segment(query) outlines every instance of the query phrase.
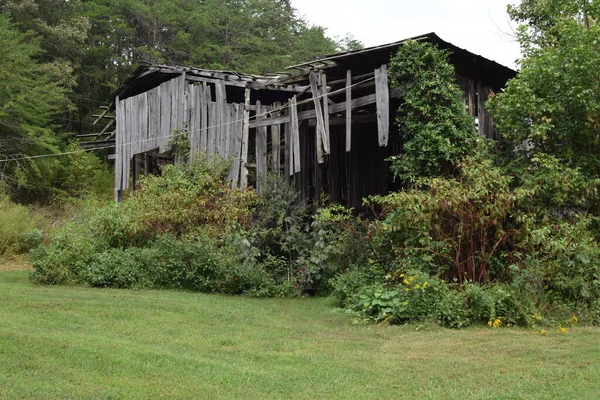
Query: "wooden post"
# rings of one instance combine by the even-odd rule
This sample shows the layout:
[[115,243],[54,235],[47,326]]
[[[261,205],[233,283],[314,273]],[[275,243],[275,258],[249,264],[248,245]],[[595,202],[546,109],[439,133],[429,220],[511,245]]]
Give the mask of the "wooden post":
[[[291,153],[293,150],[291,140],[290,123],[288,119],[288,122],[283,124],[284,134],[284,178],[287,182],[291,175],[293,175],[293,165],[292,167],[293,158]],[[288,113],[288,116],[291,115],[290,111],[290,107],[287,107],[287,111],[283,111]]]
[[330,154],[330,139],[329,108],[328,99],[327,80],[326,75],[322,70],[320,74],[321,88],[321,96],[323,107],[323,116],[324,126],[322,140],[323,138],[323,148],[325,154]]
[[[255,152],[256,156],[256,183],[258,194],[263,194],[263,184],[267,174],[267,126],[256,128]],[[256,110],[258,120],[259,119],[264,119],[265,108],[261,105],[260,101],[257,101]]]
[[223,81],[218,81],[215,86],[216,94],[216,142],[215,148],[217,153],[224,157],[226,156],[226,127],[227,117],[226,100],[225,85]]
[[118,203],[122,200],[122,156],[123,158],[122,149],[123,123],[122,106],[117,95],[115,99],[116,128],[115,151],[116,155],[115,160],[115,178],[114,197],[114,201]]
[[[280,143],[281,139],[280,134],[280,124],[276,124],[271,126],[271,141],[272,167],[271,167],[273,175],[280,176],[280,169],[281,147]],[[274,102],[273,106],[275,110],[272,114],[272,116],[279,116],[281,113],[280,109],[282,104],[279,102]]]
[[375,70],[375,82],[376,96],[377,112],[378,132],[379,146],[384,147],[388,145],[389,129],[389,93],[388,82],[387,67],[385,64]]
[[206,94],[209,89],[206,82],[202,82],[199,98],[200,108],[200,147],[202,151],[206,153],[208,149],[208,110],[209,98]]
[[352,121],[352,74],[351,70],[348,70],[346,80],[346,137],[345,146],[346,152],[351,152],[351,143]]
[[300,152],[299,126],[297,108],[297,99],[294,95],[290,101],[290,127],[293,146],[293,168],[291,168],[291,172],[294,174],[301,171]]
[[231,125],[230,129],[231,135],[231,152],[232,160],[230,177],[232,181],[232,189],[235,189],[239,187],[240,179],[241,153],[243,130],[243,123],[241,123],[243,119],[243,106],[240,104],[234,103],[231,105],[232,109]]
[[244,116],[242,132],[241,157],[241,165],[240,188],[244,191],[247,187],[247,177],[248,173],[247,168],[249,140],[250,111],[249,110],[251,99],[251,90],[246,88],[245,93],[245,100],[243,114]]
[[324,128],[324,122],[322,109],[319,97],[320,96],[317,84],[316,74],[312,71],[309,73],[309,77],[312,95],[315,108],[317,122],[316,131],[316,141],[317,159],[319,164],[324,162],[322,145],[323,141],[323,136],[325,135]]

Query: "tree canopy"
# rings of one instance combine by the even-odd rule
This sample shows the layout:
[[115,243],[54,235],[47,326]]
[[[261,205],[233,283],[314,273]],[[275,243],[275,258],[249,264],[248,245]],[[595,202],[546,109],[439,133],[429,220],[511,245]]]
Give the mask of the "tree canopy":
[[[147,63],[188,65],[208,69],[233,70],[249,73],[274,73],[289,65],[341,50],[362,46],[350,35],[337,41],[327,36],[323,27],[312,25],[299,16],[289,0],[35,0],[0,0],[3,57],[0,61],[3,83],[0,114],[0,153],[13,159],[15,155],[29,156],[66,148],[69,138],[76,134],[92,133],[93,114],[137,65]],[[2,181],[10,180],[11,188],[18,179],[24,187],[38,184],[53,186],[53,178],[34,179],[33,170],[17,179],[15,161],[4,161]],[[39,166],[38,173],[48,168]]]
[[593,0],[548,0],[540,1],[524,0],[520,5],[509,7],[509,16],[522,23],[517,32],[517,38],[522,48],[523,56],[519,62],[520,72],[517,77],[509,82],[505,91],[497,95],[489,104],[499,130],[508,142],[509,151],[515,148],[520,160],[530,160],[534,153],[547,153],[572,166],[581,167],[586,174],[597,176],[600,171],[600,83],[599,75],[600,55],[600,2]]

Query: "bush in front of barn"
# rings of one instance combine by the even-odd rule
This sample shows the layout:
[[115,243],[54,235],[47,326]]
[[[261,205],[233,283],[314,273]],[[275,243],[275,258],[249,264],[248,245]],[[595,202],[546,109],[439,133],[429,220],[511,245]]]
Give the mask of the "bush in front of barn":
[[[166,166],[161,175],[143,178],[138,189],[121,203],[102,206],[90,202],[75,218],[48,235],[48,241],[31,252],[34,271],[31,277],[34,282],[45,284],[82,284],[98,287],[131,288],[166,288],[218,293],[271,296],[324,293],[330,289],[328,281],[339,272],[339,267],[356,254],[362,253],[356,243],[351,245],[350,236],[336,227],[318,223],[310,214],[306,206],[298,201],[296,191],[281,179],[271,177],[263,186],[264,194],[260,199],[253,189],[232,191],[227,177],[228,163],[219,159],[201,159],[190,165]],[[354,253],[345,250],[353,247]]]

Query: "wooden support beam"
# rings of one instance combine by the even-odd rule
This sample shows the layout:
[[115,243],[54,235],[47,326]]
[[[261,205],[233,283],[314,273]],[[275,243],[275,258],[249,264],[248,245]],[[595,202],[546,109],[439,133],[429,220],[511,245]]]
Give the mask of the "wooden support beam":
[[327,81],[326,74],[322,71],[320,72],[321,94],[322,98],[321,99],[323,106],[323,112],[324,128],[323,132],[324,134],[322,138],[323,140],[323,149],[325,154],[330,155],[330,139],[329,116],[329,107],[328,96]]
[[[376,94],[371,94],[355,99],[353,98],[351,108],[354,109],[360,108],[377,103],[376,102]],[[275,124],[280,124],[286,122],[287,118],[282,116],[274,117],[259,121],[255,120],[250,122],[250,127],[255,128],[263,126],[269,126]],[[317,114],[314,109],[312,110],[298,112],[298,120],[300,121],[312,119],[315,119]],[[341,102],[329,107],[329,113],[332,114],[341,113],[346,111],[346,102]],[[390,92],[389,97],[393,98],[402,97],[403,92],[399,87]]]
[[[208,112],[210,92],[208,86],[205,81],[200,88],[199,100],[200,112],[200,149],[205,152],[207,152],[208,146]],[[208,97],[207,94],[207,90],[208,92]]]
[[346,152],[350,152],[351,150],[352,115],[352,74],[351,70],[347,70],[346,85],[346,133],[345,148]]
[[227,120],[226,97],[225,83],[223,81],[219,81],[215,87],[216,103],[216,145],[215,149],[218,154],[224,157],[227,157],[226,148],[226,126]]
[[106,116],[106,115],[109,111],[112,105],[112,104],[109,106],[100,106],[101,109],[105,109],[104,110],[101,114],[97,116],[96,120],[92,123],[93,126]]
[[[256,186],[259,194],[263,194],[263,185],[266,178],[267,172],[267,126],[257,128],[255,143],[256,166]],[[260,101],[257,101],[257,119],[262,119],[266,118],[265,108],[261,105]]]
[[316,148],[318,163],[324,163],[323,151],[323,147],[325,132],[325,124],[323,116],[323,112],[320,99],[320,92],[318,89],[317,79],[316,75],[314,71],[310,71],[309,76],[313,102],[314,103],[317,122],[316,133]]
[[[281,147],[280,125],[276,124],[271,126],[271,158],[272,164],[271,168],[272,172],[275,176],[280,176],[280,169]],[[281,108],[281,103],[275,102],[273,105],[274,109],[277,110]],[[281,111],[275,111],[271,116],[279,116],[281,113]]]
[[[370,72],[368,73],[355,76],[352,77],[352,82],[356,82],[374,77],[374,72]],[[341,79],[333,81],[330,81],[329,84],[330,86],[334,86],[342,84],[346,85],[348,81],[347,78],[345,79]]]
[[299,125],[298,115],[297,108],[297,99],[294,95],[290,101],[290,122],[291,140],[293,144],[293,167],[289,170],[294,174],[301,171],[300,152]]
[[375,70],[375,82],[377,111],[378,127],[378,131],[379,147],[386,147],[388,143],[389,133],[389,120],[390,116],[389,111],[389,92],[387,67],[385,64]]
[[[293,156],[292,153],[293,149],[291,141],[290,121],[291,117],[290,107],[287,107],[284,113],[288,112],[287,113],[288,123],[283,123],[284,135],[284,178],[287,182],[290,176],[293,175],[293,168],[292,164],[293,160]],[[291,105],[291,99],[290,102]]]
[[247,187],[247,177],[248,173],[247,169],[249,140],[250,118],[250,113],[249,108],[251,100],[251,90],[246,88],[245,93],[245,99],[243,115],[242,139],[241,164],[240,188],[244,191]]

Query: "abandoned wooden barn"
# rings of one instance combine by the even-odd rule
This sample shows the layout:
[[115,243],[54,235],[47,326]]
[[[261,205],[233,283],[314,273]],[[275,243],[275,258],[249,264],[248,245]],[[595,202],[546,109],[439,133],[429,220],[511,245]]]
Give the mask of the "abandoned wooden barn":
[[[233,188],[256,186],[260,193],[262,180],[269,173],[277,174],[294,183],[303,201],[317,201],[324,194],[333,201],[352,207],[360,207],[364,196],[377,193],[385,193],[395,187],[386,158],[401,152],[402,134],[396,130],[392,118],[401,98],[401,88],[389,88],[386,65],[404,41],[394,43],[351,52],[336,54],[289,68],[288,73],[271,76],[260,76],[173,66],[141,66],[118,89],[111,107],[104,110],[97,121],[112,118],[101,132],[82,144],[87,147],[100,146],[115,143],[115,200],[119,201],[123,190],[129,188],[132,171],[136,179],[143,164],[147,170],[150,154],[161,154],[167,150],[169,138],[178,130],[187,134],[191,147],[189,159],[193,160],[201,151],[210,156],[216,154],[231,159],[230,177]],[[516,73],[506,67],[448,43],[433,33],[410,39],[435,42],[440,48],[449,49],[468,112],[477,121],[480,135],[494,138],[493,122],[483,106],[490,92],[500,90]]]

